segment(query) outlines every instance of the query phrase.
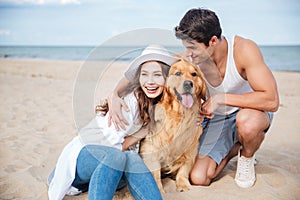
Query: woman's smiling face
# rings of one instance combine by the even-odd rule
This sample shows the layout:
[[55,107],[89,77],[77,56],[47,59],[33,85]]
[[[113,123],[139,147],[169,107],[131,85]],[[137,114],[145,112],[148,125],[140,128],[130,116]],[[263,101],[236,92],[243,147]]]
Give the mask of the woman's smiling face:
[[158,62],[154,61],[149,61],[143,64],[142,64],[139,81],[142,89],[148,98],[155,98],[159,96],[163,91],[165,83],[165,79],[162,72],[162,68],[160,64]]

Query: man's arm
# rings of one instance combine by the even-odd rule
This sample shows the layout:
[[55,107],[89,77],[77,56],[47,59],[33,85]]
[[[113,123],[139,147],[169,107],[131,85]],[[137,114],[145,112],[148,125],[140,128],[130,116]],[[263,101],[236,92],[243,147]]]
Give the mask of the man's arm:
[[243,108],[247,108],[266,111],[274,112],[278,110],[279,104],[279,99],[276,82],[274,77],[271,71],[266,65],[264,61],[261,53],[258,46],[254,42],[239,37],[235,40],[239,41],[235,44],[234,51],[234,56],[236,65],[239,71],[243,78],[247,79],[254,92],[242,94],[220,94],[215,96],[211,98],[203,105],[205,109],[206,113],[212,113],[220,105],[225,105],[238,107]]
[[125,130],[127,125],[128,125],[128,122],[124,117],[122,113],[122,107],[127,112],[130,110],[122,98],[120,98],[119,94],[125,90],[128,85],[129,85],[130,81],[123,77],[118,83],[113,92],[109,95],[108,100],[109,111],[108,126],[111,126],[111,122],[113,122],[114,126],[115,126],[116,130],[120,130],[121,127],[124,131]]

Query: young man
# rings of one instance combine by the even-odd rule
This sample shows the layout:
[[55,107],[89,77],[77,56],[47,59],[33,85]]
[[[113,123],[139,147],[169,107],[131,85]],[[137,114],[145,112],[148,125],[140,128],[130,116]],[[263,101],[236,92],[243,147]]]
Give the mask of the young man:
[[[271,124],[272,118],[272,112],[277,111],[279,104],[279,99],[277,89],[276,82],[271,72],[265,64],[259,48],[253,41],[237,36],[230,38],[226,38],[222,36],[222,32],[218,18],[214,12],[206,9],[192,9],[187,12],[175,29],[177,38],[181,39],[186,49],[184,56],[191,60],[198,65],[205,76],[208,90],[207,95],[207,100],[203,105],[203,113],[206,117],[203,124],[204,130],[201,136],[199,150],[194,167],[191,172],[190,177],[192,184],[199,185],[209,185],[216,176],[221,172],[232,157],[238,155],[238,163],[235,180],[238,186],[245,188],[253,186],[255,182],[254,155],[260,146],[264,139],[265,134]],[[123,78],[109,99],[112,116],[112,120],[116,127],[124,128],[126,125],[126,121],[119,111],[121,106],[127,107],[118,96],[118,92],[127,85],[129,81]]]
[[238,186],[245,188],[251,187],[255,182],[254,155],[260,146],[264,139],[265,134],[271,124],[272,118],[272,112],[277,111],[279,104],[279,99],[277,89],[276,82],[271,72],[265,64],[261,53],[258,47],[253,41],[237,36],[230,38],[226,38],[222,36],[222,32],[218,18],[214,12],[206,9],[192,9],[187,12],[175,29],[177,38],[181,39],[186,49],[185,56],[189,58],[200,67],[206,79],[208,91],[207,95],[208,99],[203,105],[203,114],[207,117],[204,122],[205,126],[204,131],[200,139],[199,153],[191,173],[190,178],[193,184],[198,185],[209,185],[214,178],[222,171],[230,159],[238,154],[238,161],[235,179]]

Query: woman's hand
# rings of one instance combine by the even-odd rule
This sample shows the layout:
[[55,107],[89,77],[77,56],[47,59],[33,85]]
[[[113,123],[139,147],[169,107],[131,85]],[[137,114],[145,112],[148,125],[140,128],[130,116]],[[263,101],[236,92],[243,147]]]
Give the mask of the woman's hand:
[[139,140],[135,137],[131,135],[130,136],[126,136],[124,139],[124,142],[122,144],[122,151],[128,151],[130,146],[131,146],[137,143]]
[[130,150],[129,149],[129,147],[135,144],[145,137],[146,137],[147,133],[148,135],[149,130],[147,126],[146,126],[144,127],[143,127],[133,134],[129,136],[126,136],[124,139],[124,141],[122,145],[122,151]]

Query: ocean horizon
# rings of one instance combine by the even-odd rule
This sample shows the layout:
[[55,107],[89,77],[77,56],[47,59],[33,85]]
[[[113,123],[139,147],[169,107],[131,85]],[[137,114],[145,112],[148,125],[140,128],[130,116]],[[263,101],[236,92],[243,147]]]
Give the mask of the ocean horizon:
[[[39,59],[62,60],[69,60],[73,61],[86,60],[109,61],[128,62],[128,63],[140,54],[145,46],[72,46],[15,46],[0,46],[0,59]],[[292,45],[258,45],[263,55],[265,62],[272,71],[289,71],[300,72],[300,45],[290,46]],[[179,53],[185,50],[183,46],[164,46],[172,53]]]

